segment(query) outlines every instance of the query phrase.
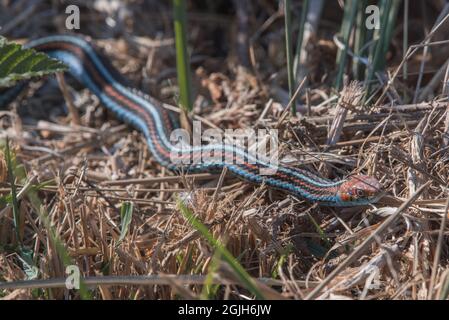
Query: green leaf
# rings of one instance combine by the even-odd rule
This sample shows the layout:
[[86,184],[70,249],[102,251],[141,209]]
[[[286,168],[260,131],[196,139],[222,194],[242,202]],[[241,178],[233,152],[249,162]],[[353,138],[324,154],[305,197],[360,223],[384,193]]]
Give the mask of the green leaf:
[[0,37],[0,87],[9,87],[14,85],[18,81],[25,80],[67,70],[67,66],[58,60],[52,58],[43,53],[37,52],[32,49],[27,49],[18,44],[8,42],[3,38]]
[[282,268],[283,266],[287,261],[288,256],[293,250],[293,246],[290,244],[284,249],[281,255],[278,260],[275,264],[272,274],[272,278],[278,278],[279,276],[279,268]]
[[121,217],[121,233],[119,238],[116,244],[116,248],[121,243],[127,234],[128,232],[133,213],[133,203],[129,202],[124,202],[121,207],[120,213]]
[[220,265],[221,255],[220,251],[217,250],[214,255],[209,266],[207,274],[201,294],[200,298],[203,300],[213,299],[216,298],[216,295],[221,285],[217,284],[213,284],[214,275],[217,271],[218,270]]

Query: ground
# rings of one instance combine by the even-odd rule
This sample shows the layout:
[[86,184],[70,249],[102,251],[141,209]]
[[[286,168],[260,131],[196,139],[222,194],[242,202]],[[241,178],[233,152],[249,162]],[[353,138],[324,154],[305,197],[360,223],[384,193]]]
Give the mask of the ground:
[[[423,55],[422,48],[408,60],[408,77],[404,79],[401,67],[403,59],[401,10],[387,55],[385,79],[371,85],[372,94],[362,103],[367,86],[347,80],[342,90],[335,90],[337,44],[332,40],[344,12],[337,1],[324,9],[320,28],[307,47],[307,83],[298,97],[298,116],[282,113],[289,101],[284,40],[284,20],[276,2],[264,1],[252,4],[246,25],[245,9],[236,16],[234,7],[226,0],[207,5],[188,2],[189,39],[195,100],[192,118],[202,121],[203,127],[279,129],[281,162],[313,171],[328,179],[339,179],[360,173],[376,176],[386,194],[378,203],[350,208],[324,207],[261,185],[251,185],[232,176],[206,173],[183,176],[166,170],[154,160],[141,133],[117,120],[92,94],[69,77],[59,86],[55,76],[35,82],[0,115],[0,138],[4,147],[8,136],[13,162],[18,201],[16,217],[11,206],[0,206],[0,281],[64,279],[66,265],[76,265],[85,277],[90,297],[97,299],[175,299],[180,298],[245,299],[254,295],[207,238],[193,226],[176,203],[182,198],[187,207],[230,252],[256,282],[257,291],[269,298],[404,299],[447,298],[449,290],[448,251],[446,216],[448,164],[447,141],[447,92],[442,86],[448,49],[444,45]],[[177,109],[178,93],[171,7],[168,1],[126,1],[107,6],[103,1],[75,1],[81,9],[81,29],[75,32],[88,35],[115,67],[134,87]],[[24,1],[14,4],[0,0],[0,21],[7,39],[21,42],[45,35],[68,32],[65,26],[65,2],[40,3],[27,10]],[[82,291],[64,289],[64,280],[52,285],[0,290],[0,296],[10,299],[85,299]],[[430,1],[423,18],[419,6],[410,8],[409,45],[422,43],[439,14],[438,1]],[[8,180],[6,154],[0,161],[0,194],[6,199],[13,188]],[[60,90],[61,85],[68,90],[76,111],[70,110]],[[430,41],[443,40],[447,26],[443,25]],[[317,292],[312,291],[325,280],[327,286]],[[238,39],[247,36],[243,44]]]

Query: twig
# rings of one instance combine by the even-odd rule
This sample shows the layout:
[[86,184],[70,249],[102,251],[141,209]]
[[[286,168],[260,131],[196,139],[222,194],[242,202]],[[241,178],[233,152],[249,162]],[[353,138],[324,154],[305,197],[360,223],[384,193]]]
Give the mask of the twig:
[[[138,286],[169,285],[173,282],[170,281],[175,281],[184,285],[204,285],[207,276],[195,275],[179,275],[165,274],[163,275],[131,276],[96,276],[85,277],[82,279],[84,284],[88,286],[115,286],[138,285]],[[9,282],[0,282],[0,289],[35,289],[39,288],[43,289],[54,288],[66,288],[66,278],[55,278],[57,279],[33,280],[28,280]],[[269,278],[257,278],[256,280],[268,286],[284,286],[286,283],[280,280]],[[215,277],[211,280],[213,284],[226,285],[234,285],[239,283],[234,280]],[[297,281],[295,283],[300,286],[305,287],[305,281]],[[309,287],[313,287],[316,283],[312,282],[308,282]],[[286,282],[292,282],[291,280]]]
[[80,117],[71,97],[64,79],[64,75],[61,73],[57,73],[56,76],[58,83],[70,113],[71,117],[71,124],[75,125],[79,125],[81,124]]
[[306,81],[307,77],[304,77],[303,79],[297,88],[286,107],[284,109],[275,127],[277,129],[279,128],[282,123],[285,119],[291,106],[296,99],[297,96],[301,90],[304,85]]
[[[104,181],[101,185],[115,186],[135,184],[149,184],[165,182],[179,182],[183,180],[183,176],[168,176],[164,177],[155,177],[149,178],[131,179],[111,181]],[[202,173],[200,174],[185,175],[185,178],[199,180],[204,180],[213,179],[217,177],[217,175],[206,173]]]
[[34,12],[36,8],[39,3],[38,1],[32,1],[32,4],[28,3],[26,9],[20,13],[0,29],[0,34],[6,34],[17,27],[18,25],[29,18]]
[[401,62],[395,70],[392,76],[383,90],[381,95],[377,100],[375,104],[376,105],[380,104],[385,95],[388,91],[393,83],[399,72],[399,71],[407,60],[420,48],[426,46],[443,44],[449,41],[439,41],[432,43],[427,43],[427,40],[431,38],[435,33],[444,23],[449,17],[447,14],[440,22],[438,25],[434,27],[431,31],[419,45],[410,46],[407,52]]

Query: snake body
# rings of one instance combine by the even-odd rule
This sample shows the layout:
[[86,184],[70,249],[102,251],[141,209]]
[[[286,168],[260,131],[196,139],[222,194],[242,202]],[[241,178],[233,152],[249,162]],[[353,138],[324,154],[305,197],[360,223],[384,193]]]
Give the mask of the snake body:
[[[365,205],[377,201],[381,192],[381,185],[374,177],[362,175],[356,175],[337,181],[332,181],[318,176],[310,171],[283,165],[279,165],[273,168],[273,163],[255,157],[242,148],[229,147],[225,144],[212,144],[180,149],[170,141],[170,131],[174,128],[168,112],[162,107],[161,103],[137,90],[129,87],[118,73],[94,48],[89,39],[85,37],[69,35],[58,35],[41,38],[30,42],[26,46],[46,53],[50,56],[64,62],[69,68],[69,73],[96,95],[104,106],[111,111],[120,119],[136,128],[145,136],[149,149],[157,162],[172,171],[195,172],[208,172],[220,170],[226,167],[228,171],[245,180],[257,184],[265,183],[266,185],[323,205],[338,206],[348,206]],[[170,156],[174,151],[182,157],[191,158],[206,152],[216,152],[229,155],[234,161],[217,160],[208,162],[185,164],[173,163]],[[18,92],[16,87],[0,96],[0,106],[11,100]],[[260,175],[261,169],[274,169],[273,174],[269,175]]]

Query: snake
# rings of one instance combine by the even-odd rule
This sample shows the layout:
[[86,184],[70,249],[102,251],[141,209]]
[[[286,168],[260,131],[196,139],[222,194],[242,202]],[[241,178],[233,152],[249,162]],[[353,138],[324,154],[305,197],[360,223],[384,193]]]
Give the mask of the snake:
[[[129,85],[127,81],[105,56],[95,46],[92,39],[85,35],[69,35],[53,35],[40,38],[28,42],[25,47],[44,53],[67,64],[68,73],[97,96],[103,106],[110,110],[120,120],[135,128],[142,133],[153,157],[159,164],[173,172],[196,173],[218,172],[225,168],[234,175],[253,184],[267,186],[320,205],[340,207],[360,206],[376,203],[383,193],[381,184],[374,176],[355,174],[336,180],[327,179],[309,170],[283,164],[274,164],[263,157],[258,157],[244,148],[223,143],[213,143],[181,147],[170,139],[170,132],[178,126],[172,112],[168,111],[160,101]],[[0,93],[0,107],[7,105],[26,87],[26,81]],[[173,161],[173,153],[184,159],[191,159],[210,152],[224,155],[224,157],[216,157],[210,161],[191,162],[187,161]],[[261,170],[269,170],[271,174],[261,174]]]

